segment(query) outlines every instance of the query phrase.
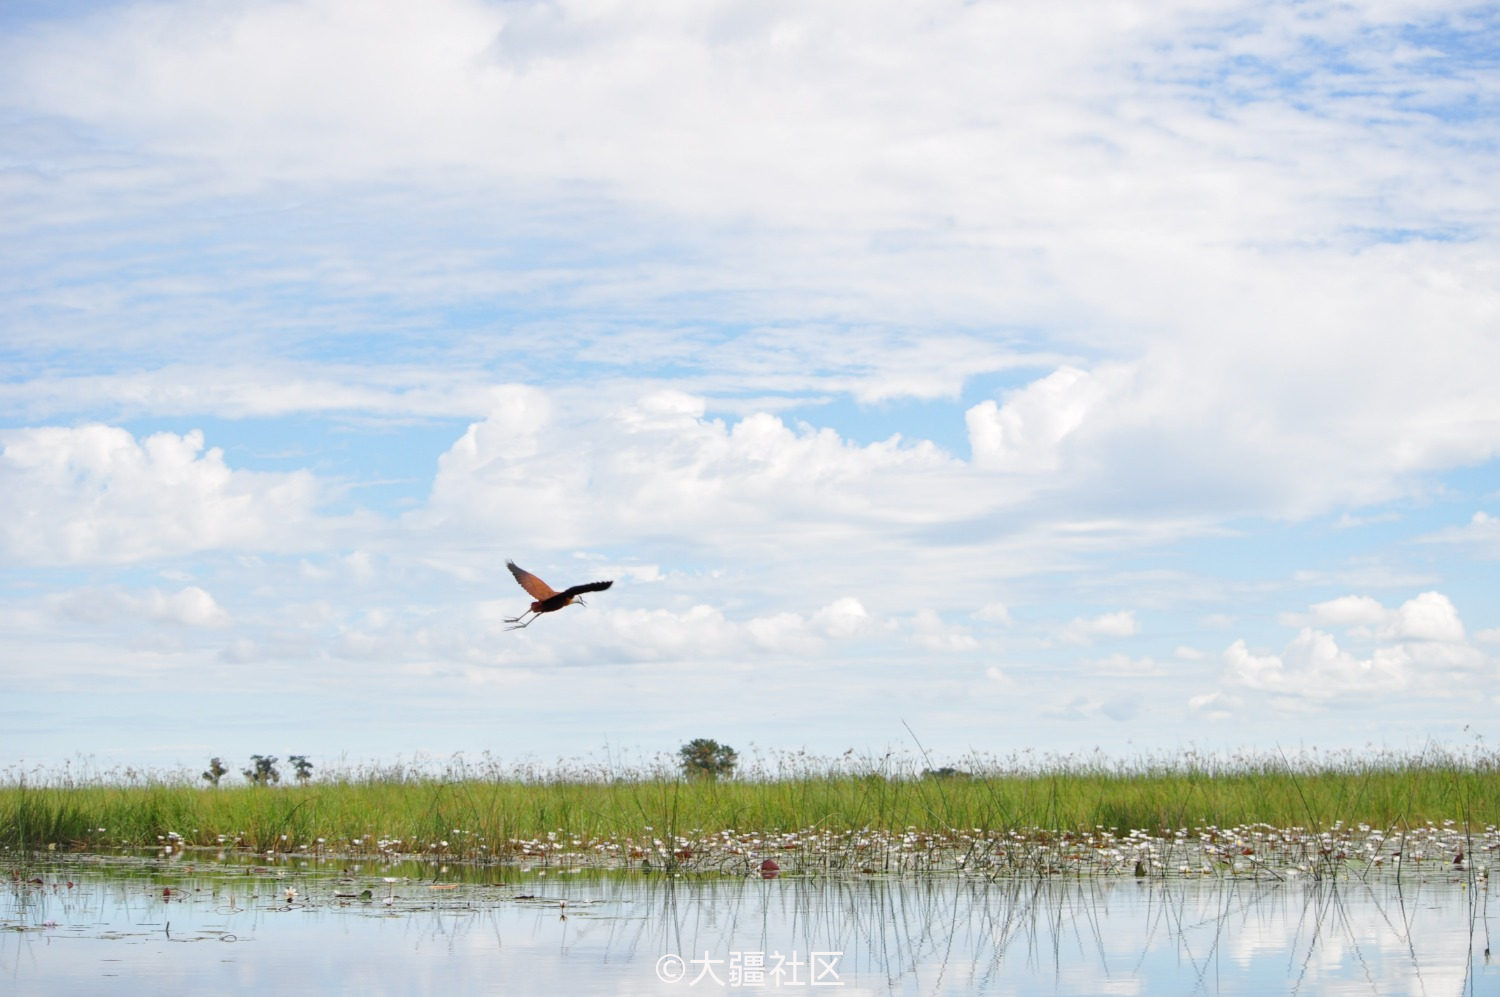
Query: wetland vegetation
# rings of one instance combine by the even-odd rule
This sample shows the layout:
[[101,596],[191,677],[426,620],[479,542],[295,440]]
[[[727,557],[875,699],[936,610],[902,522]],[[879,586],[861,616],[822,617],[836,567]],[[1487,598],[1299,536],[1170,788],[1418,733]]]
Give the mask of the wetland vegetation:
[[509,766],[493,760],[321,769],[292,786],[254,778],[222,785],[189,772],[6,771],[0,774],[0,847],[17,850],[92,851],[196,848],[326,856],[424,856],[448,862],[555,862],[730,873],[754,872],[767,860],[788,872],[892,872],[973,869],[1010,872],[1322,874],[1351,864],[1369,871],[1418,859],[1484,875],[1500,853],[1500,757],[1480,745],[1460,753],[1206,757],[1194,755],[1122,762],[1093,757],[970,757],[958,767],[925,767],[907,756],[817,758],[798,753],[755,759],[732,778],[690,777],[669,758],[630,767],[588,762]]
[[878,992],[1110,992],[1209,993],[1492,992],[1489,870],[1500,858],[1500,760],[1486,751],[1141,760],[1016,756],[936,766],[927,758],[782,755],[734,766],[705,741],[694,751],[637,765],[563,761],[547,767],[464,760],[362,767],[298,764],[291,780],[275,778],[275,756],[254,756],[246,769],[213,758],[207,772],[0,771],[0,851],[9,879],[0,890],[0,975],[26,993],[82,992],[129,977],[125,992],[243,991],[263,981],[324,972],[315,989],[406,980],[415,988],[612,991],[624,973],[639,988],[663,993],[753,965],[805,974],[836,959],[838,982]]

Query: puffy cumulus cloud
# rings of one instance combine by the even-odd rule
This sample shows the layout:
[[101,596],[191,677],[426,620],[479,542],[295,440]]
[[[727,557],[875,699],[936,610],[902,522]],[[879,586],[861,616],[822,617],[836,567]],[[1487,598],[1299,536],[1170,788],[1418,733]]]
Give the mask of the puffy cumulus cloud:
[[[1306,322],[1268,314],[1253,322],[1237,316],[1228,332],[1219,313],[1243,292],[1226,288],[1190,322],[1165,314],[1148,321],[1136,355],[1123,362],[1060,366],[1029,384],[968,408],[965,417],[974,465],[981,469],[1032,478],[1063,508],[1117,515],[1146,508],[1230,517],[1243,514],[1296,518],[1385,502],[1421,490],[1426,475],[1458,466],[1481,464],[1500,453],[1500,396],[1489,388],[1500,365],[1500,343],[1484,334],[1484,322],[1477,288],[1453,294],[1465,304],[1435,300],[1431,288],[1407,288],[1434,310],[1469,308],[1474,314],[1456,316],[1432,337],[1411,333],[1432,323],[1395,300],[1353,322],[1331,316],[1315,336],[1305,336]],[[1333,289],[1290,288],[1266,297],[1301,300],[1308,309],[1323,312],[1339,299],[1368,310],[1362,285]],[[1466,543],[1486,557],[1500,549],[1499,532],[1483,513],[1466,527],[1437,534],[1431,540]],[[1347,357],[1372,350],[1384,358],[1374,379],[1348,377]],[[1386,279],[1398,287],[1411,278],[1392,269]],[[1266,284],[1283,282],[1286,275],[1266,274]]]
[[1241,639],[1236,641],[1225,650],[1222,657],[1227,679],[1233,684],[1257,688],[1264,688],[1283,679],[1285,671],[1282,657],[1272,654],[1256,654],[1250,651],[1245,641]]
[[863,635],[873,626],[873,618],[858,599],[851,597],[843,597],[824,607],[813,614],[811,621],[814,628],[830,637],[838,639],[847,639]]
[[1442,593],[1429,590],[1389,610],[1370,596],[1350,595],[1314,604],[1306,614],[1288,614],[1282,618],[1292,625],[1329,626],[1344,627],[1351,635],[1366,638],[1375,637],[1385,641],[1422,641],[1463,642],[1464,628],[1454,604]]
[[893,529],[939,522],[955,509],[982,509],[982,500],[951,487],[964,466],[928,442],[907,445],[895,438],[861,447],[842,439],[833,430],[790,426],[774,415],[759,412],[731,424],[706,417],[704,400],[676,392],[656,393],[610,411],[587,405],[556,407],[545,391],[513,385],[500,391],[496,409],[486,420],[474,424],[440,460],[428,505],[408,518],[414,526],[437,527],[450,522],[497,532],[524,533],[533,546],[572,547],[625,543],[664,536],[693,537],[701,544],[728,548],[774,536],[785,545],[812,534],[825,541],[867,533],[873,524]]
[[[1309,615],[1313,622],[1322,625],[1369,628],[1387,619],[1388,611],[1371,597],[1350,595],[1312,605]],[[1299,617],[1289,616],[1285,618],[1289,623]]]
[[229,614],[222,609],[211,594],[198,586],[189,586],[174,593],[166,594],[154,589],[147,596],[143,609],[149,619],[197,627],[217,627],[227,625],[230,620]]
[[1356,694],[1371,695],[1405,689],[1411,680],[1401,655],[1383,653],[1361,661],[1342,649],[1331,635],[1305,627],[1280,655],[1251,653],[1243,640],[1236,641],[1222,655],[1230,684],[1261,691],[1293,694],[1319,699]]
[[1383,639],[1406,641],[1424,641],[1458,643],[1464,641],[1464,629],[1455,606],[1444,594],[1434,591],[1424,593],[1404,603],[1394,611],[1378,635]]
[[1120,386],[1124,374],[1119,368],[1096,374],[1066,365],[1006,397],[1002,405],[990,399],[969,409],[965,415],[974,462],[979,466],[1020,473],[1035,473],[1056,471],[1064,463],[1063,449],[1071,436],[1090,423],[1094,424]]
[[1303,619],[1348,626],[1351,638],[1368,644],[1368,653],[1360,656],[1341,646],[1334,636],[1312,625],[1305,625],[1280,653],[1253,652],[1242,638],[1223,651],[1224,680],[1228,686],[1324,702],[1336,698],[1358,698],[1398,692],[1427,695],[1459,694],[1473,688],[1493,662],[1465,639],[1465,631],[1452,602],[1440,593],[1428,591],[1388,610],[1366,597],[1347,597],[1316,604]]
[[1139,632],[1139,626],[1132,611],[1115,611],[1091,618],[1076,618],[1061,629],[1059,633],[1059,638],[1068,643],[1088,644],[1099,638],[1116,638],[1133,636]]
[[439,460],[439,481],[446,470],[453,475],[479,472],[494,461],[520,459],[535,455],[541,446],[541,435],[553,418],[549,397],[540,389],[518,384],[498,386],[492,393],[492,405],[486,419],[470,425],[465,433]]
[[16,560],[42,564],[123,563],[220,548],[266,549],[284,545],[290,533],[313,518],[319,490],[309,472],[263,473],[231,469],[218,448],[205,449],[202,432],[158,433],[139,440],[122,428],[87,424],[76,428],[52,427],[0,431],[0,548]]

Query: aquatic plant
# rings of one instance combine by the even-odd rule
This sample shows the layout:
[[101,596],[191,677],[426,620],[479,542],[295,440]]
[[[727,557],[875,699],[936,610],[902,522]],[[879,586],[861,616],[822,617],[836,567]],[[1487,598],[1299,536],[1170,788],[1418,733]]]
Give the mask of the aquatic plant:
[[1189,755],[1124,763],[1101,758],[969,757],[950,775],[923,758],[898,756],[818,758],[802,752],[757,755],[732,778],[685,779],[675,758],[658,757],[626,766],[615,759],[504,763],[491,757],[324,767],[293,787],[263,782],[210,788],[192,771],[152,774],[131,770],[0,771],[0,847],[88,850],[165,847],[252,851],[265,856],[421,856],[441,862],[612,863],[659,871],[749,874],[771,856],[785,873],[896,873],[945,869],[985,875],[1036,874],[1325,876],[1356,870],[1387,875],[1419,868],[1469,872],[1492,865],[1500,816],[1500,765],[1492,752],[1207,758]]

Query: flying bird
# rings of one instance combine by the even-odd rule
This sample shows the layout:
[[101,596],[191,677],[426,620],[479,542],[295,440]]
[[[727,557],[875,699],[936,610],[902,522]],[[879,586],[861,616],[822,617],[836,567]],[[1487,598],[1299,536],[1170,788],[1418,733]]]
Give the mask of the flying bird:
[[[591,582],[570,587],[561,592],[556,592],[541,579],[508,560],[507,566],[520,586],[534,598],[528,611],[515,618],[509,618],[504,621],[516,625],[506,628],[510,630],[524,628],[544,613],[554,612],[574,603],[587,605],[581,597],[583,593],[602,591],[607,589],[613,584],[612,580]],[[521,622],[528,614],[534,614],[531,619]]]

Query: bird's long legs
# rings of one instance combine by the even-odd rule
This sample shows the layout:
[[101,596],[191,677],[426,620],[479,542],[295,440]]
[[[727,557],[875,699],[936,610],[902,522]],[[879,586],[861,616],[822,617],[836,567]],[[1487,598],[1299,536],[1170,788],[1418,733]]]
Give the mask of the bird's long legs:
[[507,631],[524,628],[528,626],[538,618],[540,614],[532,615],[532,618],[524,623],[518,622],[526,617],[527,614],[523,614],[515,618],[506,618],[504,622],[517,625],[510,626],[505,628]]

